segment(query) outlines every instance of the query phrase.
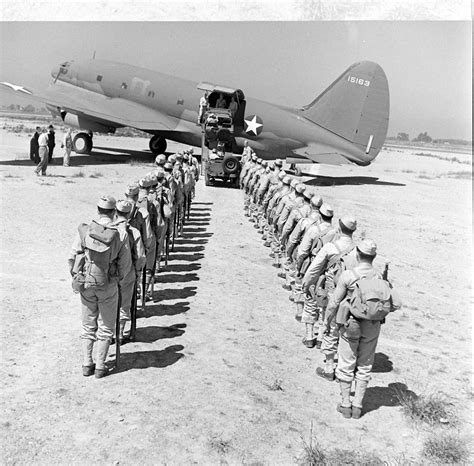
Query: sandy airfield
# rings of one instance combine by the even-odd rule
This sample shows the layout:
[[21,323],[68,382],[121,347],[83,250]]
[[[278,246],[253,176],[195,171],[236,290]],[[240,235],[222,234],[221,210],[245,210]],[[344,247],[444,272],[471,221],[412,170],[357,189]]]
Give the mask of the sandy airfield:
[[[72,292],[66,262],[77,224],[94,216],[96,197],[105,192],[120,198],[125,186],[150,169],[147,139],[96,136],[93,156],[72,156],[72,167],[49,166],[47,177],[37,178],[28,157],[29,135],[0,129],[1,224],[2,376],[2,464],[294,464],[303,453],[302,436],[308,443],[311,422],[313,434],[323,449],[339,448],[372,453],[393,465],[420,461],[424,439],[447,428],[414,424],[402,413],[393,388],[420,395],[442,390],[461,419],[452,430],[469,439],[471,403],[471,174],[470,155],[457,155],[458,162],[413,155],[420,150],[389,148],[369,168],[319,167],[319,177],[306,179],[334,208],[337,216],[351,211],[359,220],[358,236],[374,237],[379,246],[380,262],[391,260],[390,274],[405,303],[403,310],[390,316],[381,334],[373,377],[366,395],[365,414],[359,421],[343,419],[335,410],[339,385],[316,378],[314,369],[323,361],[319,351],[302,346],[303,327],[293,317],[294,309],[257,232],[242,214],[243,195],[239,190],[204,186],[202,178],[184,236],[177,242],[168,271],[160,275],[155,288],[157,302],[148,304],[144,313],[139,313],[137,342],[123,346],[121,369],[100,380],[81,376],[79,297]],[[167,150],[174,152],[181,146],[170,143]],[[435,152],[443,159],[454,155]],[[108,357],[113,367],[114,349]],[[63,156],[58,145],[54,156]]]

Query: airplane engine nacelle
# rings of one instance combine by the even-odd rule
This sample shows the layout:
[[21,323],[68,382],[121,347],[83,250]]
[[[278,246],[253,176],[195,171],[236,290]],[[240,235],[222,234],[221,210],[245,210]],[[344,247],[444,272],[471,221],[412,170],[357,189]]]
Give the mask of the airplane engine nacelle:
[[65,124],[74,127],[84,130],[89,130],[94,132],[105,133],[115,133],[116,128],[108,126],[93,120],[80,116],[64,112],[61,112],[61,116]]

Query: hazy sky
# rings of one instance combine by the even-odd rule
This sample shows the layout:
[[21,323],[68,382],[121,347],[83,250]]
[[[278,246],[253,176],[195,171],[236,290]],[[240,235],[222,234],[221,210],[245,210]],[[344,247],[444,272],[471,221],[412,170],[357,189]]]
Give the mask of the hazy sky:
[[[361,60],[374,60],[383,67],[388,77],[391,103],[389,136],[404,130],[412,137],[425,130],[433,137],[471,139],[471,22],[356,21],[318,21],[314,22],[231,22],[227,23],[181,22],[143,23],[134,22],[48,23],[30,23],[18,22],[0,23],[1,45],[0,80],[40,89],[49,85],[51,69],[63,60],[91,58],[95,49],[96,57],[130,63],[198,81],[205,80],[242,88],[247,95],[283,105],[299,106],[309,103],[350,65]],[[5,93],[0,93],[2,104],[14,101]]]

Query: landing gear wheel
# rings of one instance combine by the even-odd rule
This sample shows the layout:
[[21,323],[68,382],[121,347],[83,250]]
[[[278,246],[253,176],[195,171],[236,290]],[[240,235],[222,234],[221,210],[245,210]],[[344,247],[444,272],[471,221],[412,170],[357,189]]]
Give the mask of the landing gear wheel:
[[167,143],[165,138],[161,136],[156,135],[151,138],[149,143],[149,147],[151,151],[154,155],[158,155],[163,153],[165,152],[167,147]]
[[302,175],[302,171],[301,168],[296,166],[296,164],[290,164],[290,170],[293,172],[294,176],[300,177]]
[[92,150],[93,146],[92,138],[87,133],[81,132],[76,135],[73,139],[73,145],[74,151],[78,154],[90,154]]

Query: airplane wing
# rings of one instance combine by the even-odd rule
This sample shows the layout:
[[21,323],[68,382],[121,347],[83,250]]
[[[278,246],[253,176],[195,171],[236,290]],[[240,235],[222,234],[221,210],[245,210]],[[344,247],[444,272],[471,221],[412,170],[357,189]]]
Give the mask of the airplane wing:
[[39,93],[27,88],[6,82],[0,82],[0,88],[22,95],[26,98],[42,102],[47,105],[58,108],[63,111],[77,115],[87,117],[112,126],[129,126],[145,131],[172,131],[176,129],[178,122],[164,114],[156,110],[132,101],[120,98],[110,98],[98,93],[94,93],[75,86],[57,86],[52,84],[44,91]]

